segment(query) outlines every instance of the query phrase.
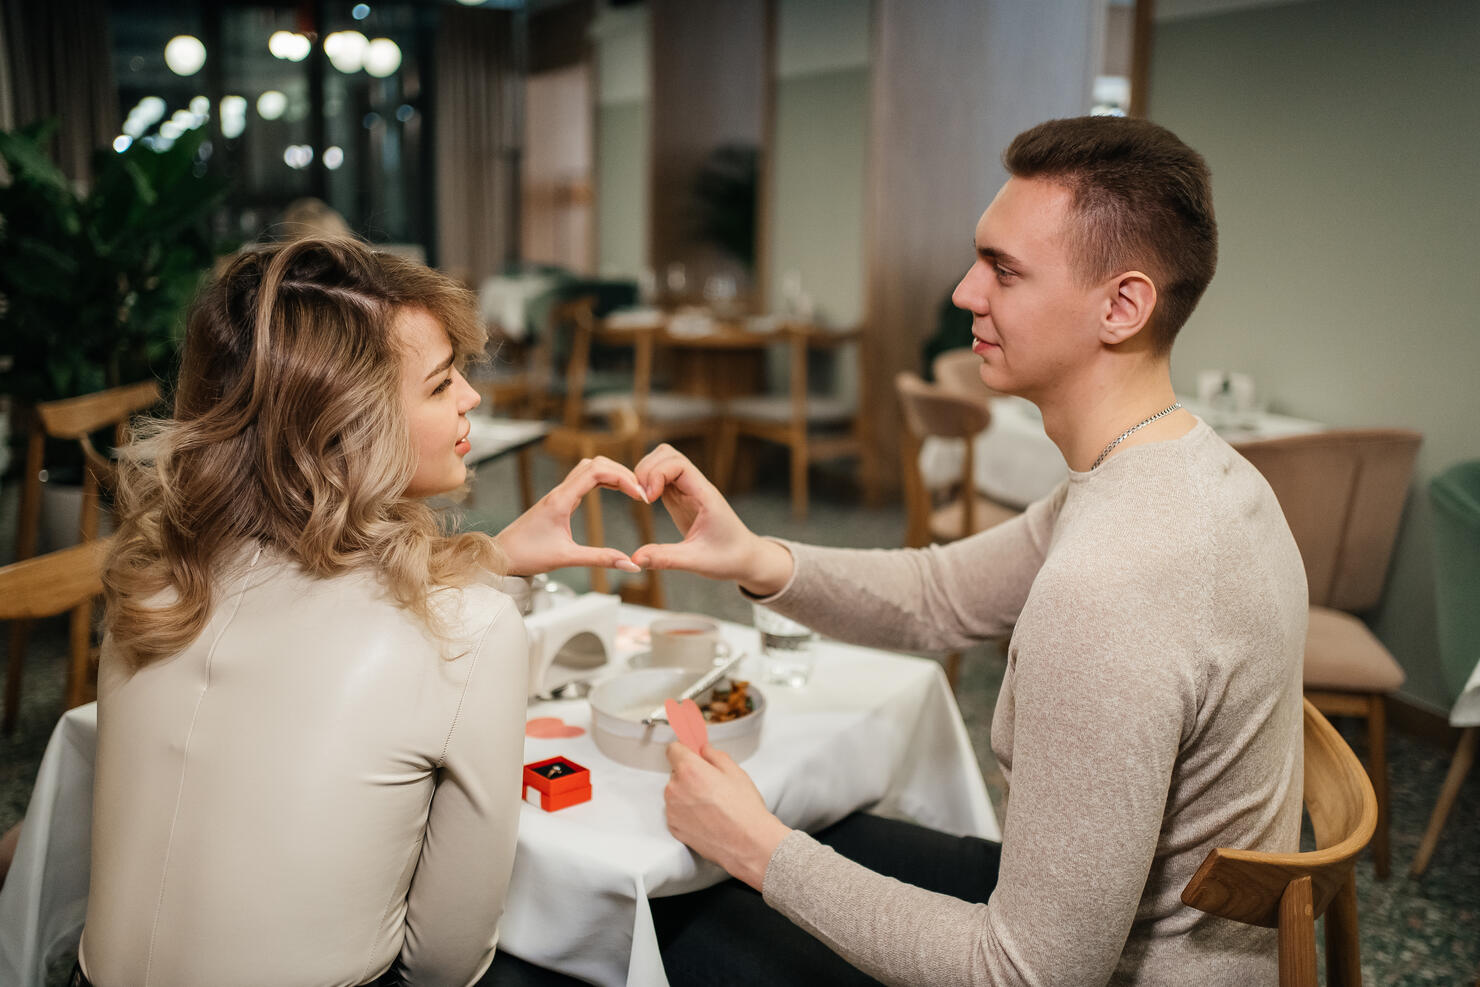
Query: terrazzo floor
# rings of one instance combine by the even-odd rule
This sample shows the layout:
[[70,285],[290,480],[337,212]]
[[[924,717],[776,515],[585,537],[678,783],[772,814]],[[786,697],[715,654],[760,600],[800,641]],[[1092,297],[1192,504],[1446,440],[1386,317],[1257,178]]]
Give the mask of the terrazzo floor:
[[[1368,858],[1357,869],[1364,981],[1372,985],[1473,985],[1480,974],[1480,772],[1474,772],[1466,784],[1425,877],[1416,880],[1405,876],[1448,765],[1448,752],[1395,732],[1390,741],[1393,877],[1377,882]],[[783,469],[773,472],[763,459],[759,489],[733,497],[735,510],[757,532],[822,544],[857,547],[893,547],[902,543],[905,522],[900,507],[860,508],[842,477],[814,470],[814,499],[809,520],[799,523],[790,516]],[[60,710],[65,628],[59,621],[37,627],[28,656],[21,717],[14,735],[0,738],[0,832],[23,817],[41,755]],[[1006,788],[989,743],[990,724],[1004,663],[996,646],[982,646],[964,654],[957,699],[1000,819]],[[679,573],[662,575],[669,609],[697,611],[748,624],[750,606],[734,587]],[[467,525],[494,531],[518,513],[508,492],[515,489],[512,462],[485,464],[463,509]],[[628,551],[637,547],[635,529],[622,499],[608,493],[605,514],[609,542]],[[11,559],[14,524],[14,484],[0,491],[0,562]],[[560,476],[555,464],[536,456],[536,490],[548,489]],[[563,570],[553,576],[580,590],[589,585],[586,570]],[[1355,749],[1363,754],[1363,733],[1358,724],[1337,722]],[[47,983],[63,984],[72,959],[60,957]],[[662,509],[657,512],[660,538],[677,537]]]

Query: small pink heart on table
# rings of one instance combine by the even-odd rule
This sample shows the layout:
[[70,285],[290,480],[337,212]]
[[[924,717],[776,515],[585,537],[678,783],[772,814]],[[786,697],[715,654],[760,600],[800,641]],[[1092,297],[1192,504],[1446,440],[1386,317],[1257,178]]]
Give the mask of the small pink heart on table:
[[526,722],[526,737],[545,739],[574,738],[583,735],[586,731],[581,727],[567,724],[561,719],[557,717],[535,717]]

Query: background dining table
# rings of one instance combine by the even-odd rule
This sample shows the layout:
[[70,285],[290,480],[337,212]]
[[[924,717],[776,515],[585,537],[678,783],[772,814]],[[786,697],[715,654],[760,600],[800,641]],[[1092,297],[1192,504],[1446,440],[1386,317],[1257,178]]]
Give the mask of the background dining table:
[[[824,640],[818,643],[816,667],[806,687],[760,686],[768,702],[759,749],[743,762],[770,808],[789,826],[815,831],[858,809],[904,818],[956,834],[1000,839],[1000,831],[965,726],[938,662]],[[692,853],[666,831],[662,793],[667,774],[626,767],[602,755],[590,736],[589,706],[583,699],[531,702],[527,718],[556,717],[582,733],[557,739],[527,738],[525,763],[561,754],[590,770],[593,789],[591,801],[553,812],[522,804],[514,872],[501,926],[500,948],[532,962],[599,984],[667,984],[648,899],[696,890],[724,879],[722,870]],[[47,962],[75,947],[86,910],[97,705],[91,704],[68,711],[56,727],[41,765],[11,874],[0,893],[0,983],[24,987],[41,984]],[[608,673],[619,671],[637,653],[647,624],[663,612],[623,604],[619,613],[619,644]],[[721,633],[731,647],[756,653],[759,637],[753,628],[725,622]],[[742,675],[756,672],[754,657],[742,665]]]

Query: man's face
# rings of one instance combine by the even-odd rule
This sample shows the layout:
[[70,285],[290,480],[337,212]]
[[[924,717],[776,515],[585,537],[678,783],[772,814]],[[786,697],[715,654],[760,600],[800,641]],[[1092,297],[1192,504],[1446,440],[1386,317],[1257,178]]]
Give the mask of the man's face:
[[979,220],[975,233],[976,260],[953,292],[953,304],[973,314],[973,349],[983,360],[981,378],[992,389],[1036,399],[1050,393],[1055,386],[1070,382],[1091,354],[1098,351],[1098,304],[1103,294],[1098,288],[1084,286],[1076,275],[1070,255],[1071,193],[1061,185],[1038,179],[1012,178],[1005,184]]

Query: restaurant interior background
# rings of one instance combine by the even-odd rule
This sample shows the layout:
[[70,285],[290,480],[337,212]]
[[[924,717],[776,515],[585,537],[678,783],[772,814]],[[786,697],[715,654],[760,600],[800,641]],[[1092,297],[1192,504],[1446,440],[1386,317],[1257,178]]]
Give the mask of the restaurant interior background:
[[[1036,121],[1117,106],[1142,110],[1203,152],[1212,166],[1223,241],[1218,276],[1177,346],[1173,382],[1186,393],[1205,367],[1250,373],[1269,409],[1341,426],[1408,426],[1425,434],[1413,491],[1448,464],[1476,455],[1479,281],[1473,274],[1480,153],[1480,7],[1471,0],[1157,0],[1136,48],[1134,3],[1082,0],[727,0],[408,2],[166,2],[162,0],[6,0],[0,56],[0,131],[60,115],[54,154],[72,179],[85,183],[94,147],[165,146],[203,129],[197,169],[229,180],[213,228],[223,245],[255,240],[293,199],[316,195],[342,214],[357,233],[476,281],[517,264],[555,264],[590,278],[643,280],[683,264],[690,294],[719,274],[754,312],[805,306],[822,323],[863,327],[868,368],[862,400],[893,409],[893,372],[918,368],[948,292],[967,264],[971,224],[1004,178],[997,155],[1014,134]],[[1448,709],[1436,659],[1429,509],[1424,497],[1411,495],[1384,602],[1371,624],[1409,674],[1403,697],[1434,714]],[[688,192],[701,170],[719,179],[719,197],[756,204],[726,235],[696,228]],[[886,465],[898,453],[897,416],[881,413],[879,443]]]

